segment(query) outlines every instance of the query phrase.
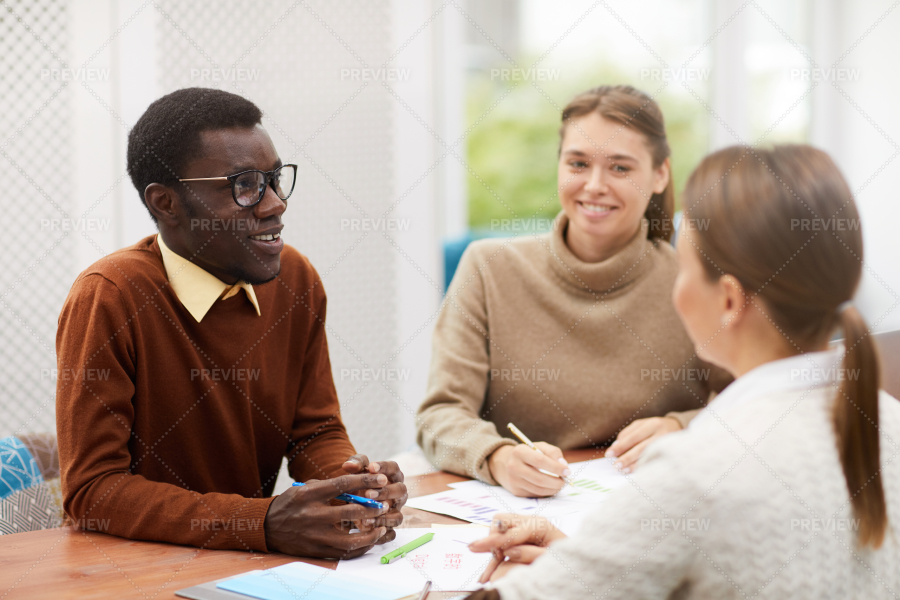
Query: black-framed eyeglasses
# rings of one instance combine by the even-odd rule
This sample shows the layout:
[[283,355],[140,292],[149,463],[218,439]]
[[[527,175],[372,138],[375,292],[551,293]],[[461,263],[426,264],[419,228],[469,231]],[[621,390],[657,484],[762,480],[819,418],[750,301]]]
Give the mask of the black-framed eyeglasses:
[[278,197],[283,201],[289,198],[295,186],[297,170],[297,164],[286,164],[272,171],[250,170],[235,174],[221,177],[181,179],[177,180],[183,182],[206,181],[230,181],[232,185],[232,195],[235,202],[242,207],[253,207],[261,201],[265,193],[266,188],[270,185]]

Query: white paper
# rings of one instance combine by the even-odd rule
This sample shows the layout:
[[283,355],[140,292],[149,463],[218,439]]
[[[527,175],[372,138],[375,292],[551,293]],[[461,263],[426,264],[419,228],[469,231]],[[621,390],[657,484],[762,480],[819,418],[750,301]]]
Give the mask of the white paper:
[[500,486],[492,486],[476,481],[467,481],[450,484],[452,490],[411,499],[406,504],[410,507],[446,515],[475,523],[490,526],[493,516],[498,513],[509,513],[542,516],[569,535],[578,529],[585,513],[602,503],[613,490],[626,482],[626,478],[613,467],[614,459],[601,458],[593,460],[570,464],[572,485],[567,485],[555,496],[548,498],[527,498],[517,497]]
[[[474,553],[468,550],[468,544],[487,535],[486,530],[465,528],[440,528],[436,529],[420,528],[396,528],[397,537],[390,543],[374,547],[361,557],[340,561],[336,570],[339,574],[352,576],[360,581],[371,580],[408,587],[410,594],[422,589],[426,581],[432,580],[434,591],[471,591],[481,588],[477,581],[491,559],[490,553]],[[434,533],[434,539],[389,564],[381,564],[380,557],[428,533]]]
[[581,529],[582,524],[584,520],[590,513],[590,509],[577,512],[550,519],[553,525],[569,537],[576,535]]
[[407,506],[414,508],[447,515],[489,527],[494,516],[499,513],[510,513],[536,515],[552,518],[585,509],[583,500],[520,498],[514,496],[502,488],[494,486],[488,486],[479,482],[466,482],[474,485],[465,485],[451,490],[408,500]]
[[613,465],[617,459],[611,458],[601,458],[597,459],[569,464],[572,474],[569,479],[574,482],[574,486],[566,486],[559,495],[563,497],[571,497],[589,492],[604,495],[627,482],[626,476],[619,472]]
[[[457,498],[463,500],[468,500],[497,508],[497,512],[540,515],[549,518],[583,510],[584,498],[573,494],[571,498],[563,496],[564,490],[555,496],[547,498],[538,498],[518,497],[501,487],[493,486],[477,481],[467,481],[451,484],[454,492],[447,492],[449,498]],[[490,526],[490,518],[487,519],[486,525]]]

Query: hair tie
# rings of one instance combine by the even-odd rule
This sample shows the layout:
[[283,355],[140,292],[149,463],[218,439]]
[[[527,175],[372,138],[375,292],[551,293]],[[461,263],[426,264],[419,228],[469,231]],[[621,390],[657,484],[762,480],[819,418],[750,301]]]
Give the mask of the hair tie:
[[853,306],[852,300],[847,300],[839,305],[836,310],[837,314],[839,315],[841,314],[849,308]]

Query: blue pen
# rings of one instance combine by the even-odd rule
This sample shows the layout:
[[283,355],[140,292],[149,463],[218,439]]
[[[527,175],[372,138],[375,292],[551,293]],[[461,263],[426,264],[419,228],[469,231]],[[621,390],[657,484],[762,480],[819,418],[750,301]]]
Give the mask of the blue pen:
[[[354,495],[345,493],[337,495],[336,499],[347,502],[354,503],[364,506],[374,508],[382,509],[383,507],[382,503],[377,501]],[[292,486],[304,486],[305,484],[301,482],[295,482]]]

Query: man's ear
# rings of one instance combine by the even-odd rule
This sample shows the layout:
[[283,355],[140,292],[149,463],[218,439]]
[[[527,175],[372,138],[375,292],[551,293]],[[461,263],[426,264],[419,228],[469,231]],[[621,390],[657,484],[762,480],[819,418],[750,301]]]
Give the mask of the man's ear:
[[181,211],[180,199],[172,188],[158,183],[151,183],[146,188],[144,192],[144,199],[149,210],[157,220],[173,228],[177,226],[179,221],[179,215]]

